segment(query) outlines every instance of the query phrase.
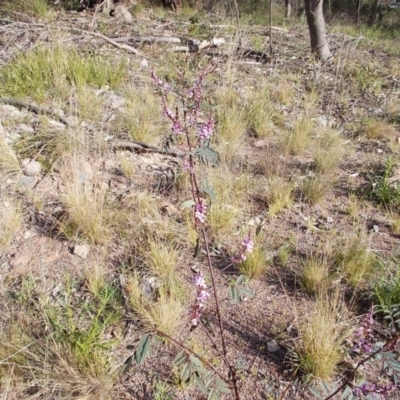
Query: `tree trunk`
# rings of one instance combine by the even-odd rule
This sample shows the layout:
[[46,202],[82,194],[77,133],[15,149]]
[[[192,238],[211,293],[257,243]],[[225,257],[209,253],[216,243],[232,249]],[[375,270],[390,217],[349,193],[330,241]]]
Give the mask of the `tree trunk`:
[[325,31],[325,23],[323,13],[323,0],[304,0],[308,26],[309,28],[311,44],[311,48],[312,52],[317,58],[323,62],[326,62],[331,56],[331,54],[327,43]]
[[285,18],[290,18],[291,14],[291,0],[285,0],[286,9]]

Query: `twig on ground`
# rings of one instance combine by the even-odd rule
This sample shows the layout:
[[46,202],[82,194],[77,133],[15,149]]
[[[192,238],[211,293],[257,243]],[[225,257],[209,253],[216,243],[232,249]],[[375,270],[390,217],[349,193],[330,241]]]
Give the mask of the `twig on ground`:
[[128,142],[121,142],[113,143],[112,146],[113,149],[130,149],[148,152],[164,154],[169,155],[176,157],[183,157],[185,153],[179,150],[168,150],[160,149],[154,146],[149,145],[145,143],[136,141],[130,141]]

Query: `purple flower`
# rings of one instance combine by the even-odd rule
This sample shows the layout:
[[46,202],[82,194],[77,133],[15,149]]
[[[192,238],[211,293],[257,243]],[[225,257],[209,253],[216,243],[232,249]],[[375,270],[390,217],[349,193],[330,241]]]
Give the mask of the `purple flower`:
[[193,174],[195,172],[193,166],[191,165],[189,160],[185,159],[182,163],[182,170],[191,174]]
[[196,203],[195,208],[195,222],[200,225],[204,224],[205,220],[205,215],[207,208],[206,204],[202,201],[204,200],[200,200],[199,203]]
[[371,395],[376,398],[380,399],[381,398],[385,398],[384,394],[385,395],[390,392],[394,391],[396,389],[397,385],[393,383],[391,383],[384,385],[379,385],[372,383],[365,383],[360,386],[356,387],[353,388],[353,394],[356,396],[367,395]]
[[242,262],[246,260],[247,258],[247,253],[251,253],[253,250],[254,246],[254,242],[252,238],[251,237],[251,232],[249,232],[247,236],[243,239],[242,243],[242,247],[239,253],[239,254],[232,258],[232,261],[235,263]]
[[357,340],[357,342],[353,349],[354,351],[363,352],[369,355],[373,351],[372,346],[373,339],[374,339],[372,331],[373,321],[373,305],[364,319],[362,325],[355,332],[355,337]]
[[204,277],[201,272],[197,272],[193,279],[193,283],[197,288],[197,295],[195,303],[192,308],[190,316],[192,326],[197,326],[199,322],[206,302],[210,298],[210,294],[207,290],[207,285],[206,285]]
[[172,125],[172,131],[174,134],[175,135],[179,135],[183,133],[183,129],[181,124],[179,120],[178,119],[174,119]]
[[212,115],[210,115],[208,120],[201,128],[198,133],[198,138],[201,139],[210,139],[214,129],[214,120]]

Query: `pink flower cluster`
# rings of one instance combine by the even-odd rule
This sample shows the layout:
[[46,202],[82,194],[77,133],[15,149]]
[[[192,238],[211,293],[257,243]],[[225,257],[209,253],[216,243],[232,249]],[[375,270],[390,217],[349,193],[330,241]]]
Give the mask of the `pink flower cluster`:
[[361,386],[353,388],[353,394],[356,396],[364,395],[365,396],[370,395],[375,398],[379,399],[384,398],[387,393],[394,391],[397,387],[397,385],[393,383],[391,383],[384,385],[379,385],[372,383],[365,383],[361,385]]
[[199,139],[205,139],[209,140],[210,139],[214,129],[214,119],[212,115],[210,115],[208,120],[199,130],[197,135]]
[[357,342],[353,349],[354,351],[367,353],[368,354],[372,352],[372,348],[373,336],[372,332],[373,320],[373,306],[365,317],[362,326],[357,329],[355,333],[355,337],[357,340]]
[[199,202],[200,203],[196,203],[195,208],[195,220],[196,224],[201,225],[203,225],[205,221],[206,215],[207,206],[203,200],[201,198]]
[[239,263],[245,261],[247,257],[247,254],[252,252],[254,247],[254,242],[252,238],[251,237],[251,232],[249,232],[247,236],[243,239],[242,243],[242,247],[238,255],[237,255],[231,260],[235,263]]
[[207,290],[207,286],[205,283],[205,279],[201,272],[199,272],[194,276],[193,283],[197,288],[197,296],[195,304],[193,306],[191,313],[191,320],[192,326],[197,326],[200,321],[201,316],[206,302],[210,296],[210,294]]

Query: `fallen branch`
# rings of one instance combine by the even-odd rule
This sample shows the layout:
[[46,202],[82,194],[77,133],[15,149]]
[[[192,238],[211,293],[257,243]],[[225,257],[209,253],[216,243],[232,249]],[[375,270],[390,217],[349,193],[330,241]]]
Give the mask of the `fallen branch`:
[[83,31],[80,32],[90,35],[97,37],[98,37],[121,49],[123,49],[129,52],[137,55],[142,56],[141,52],[140,52],[136,49],[128,45],[124,44],[120,44],[118,43],[114,40],[100,33],[81,30]]
[[182,43],[182,39],[175,37],[163,37],[143,36],[131,36],[127,37],[123,37],[115,38],[111,39],[117,42],[139,42],[144,43],[142,42],[153,43],[171,43],[178,44]]
[[112,143],[112,149],[128,149],[148,152],[155,153],[170,155],[176,157],[180,157],[184,156],[184,152],[179,150],[167,149],[160,149],[154,146],[149,145],[145,143],[136,141],[131,141],[127,142],[120,142]]
[[199,41],[189,40],[187,46],[176,46],[172,48],[172,51],[181,52],[179,51],[186,52],[191,52],[189,53],[196,52],[211,47],[216,47],[225,44],[225,39],[223,38],[216,38],[210,41],[205,40],[203,41]]
[[59,115],[55,112],[51,110],[42,108],[34,105],[22,102],[18,100],[7,98],[0,98],[0,103],[2,103],[10,105],[16,107],[20,109],[25,108],[29,111],[39,115],[46,115],[59,121],[64,124],[64,125],[69,126],[69,124],[68,120],[63,117]]

